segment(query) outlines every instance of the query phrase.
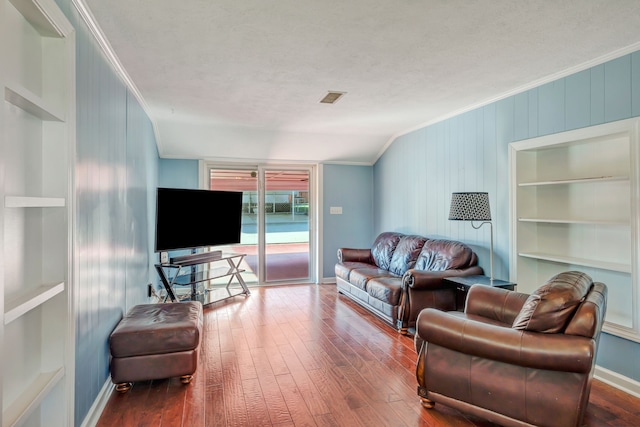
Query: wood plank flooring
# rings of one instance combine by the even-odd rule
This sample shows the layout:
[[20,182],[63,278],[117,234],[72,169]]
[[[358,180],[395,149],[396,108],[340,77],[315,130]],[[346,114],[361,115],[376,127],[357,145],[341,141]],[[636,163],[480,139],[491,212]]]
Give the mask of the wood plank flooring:
[[[411,338],[399,334],[363,309],[337,293],[334,285],[299,285],[291,286],[253,287],[249,297],[241,296],[205,307],[203,339],[198,369],[191,384],[184,385],[176,378],[166,380],[139,382],[126,394],[112,393],[99,421],[98,427],[125,426],[203,427],[214,426],[467,426],[491,427],[492,423],[470,417],[441,405],[432,410],[423,409],[416,394],[415,364],[416,356]],[[640,400],[598,381],[594,381],[585,426],[640,426]]]

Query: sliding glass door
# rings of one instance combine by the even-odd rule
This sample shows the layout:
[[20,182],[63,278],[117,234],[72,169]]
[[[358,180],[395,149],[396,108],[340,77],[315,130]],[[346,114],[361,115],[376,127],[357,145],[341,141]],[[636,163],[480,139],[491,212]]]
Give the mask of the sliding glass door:
[[312,168],[290,167],[280,167],[274,168],[258,165],[246,165],[230,168],[219,166],[208,166],[209,188],[213,190],[238,191],[243,192],[243,207],[241,241],[239,245],[231,245],[227,250],[234,252],[247,254],[242,267],[247,271],[243,275],[247,283],[302,283],[310,281],[312,268],[312,246],[311,220],[313,212],[311,192]]
[[309,188],[310,174],[309,170],[291,169],[264,169],[264,202],[265,278],[265,282],[288,281],[298,279],[308,280],[310,276],[310,226],[309,213],[310,205]]
[[[255,284],[259,282],[258,258],[258,229],[257,216],[258,202],[257,197],[259,184],[257,166],[246,166],[234,168],[208,168],[208,182],[210,190],[234,191],[243,192],[242,213],[241,240],[238,245],[229,245],[223,248],[214,248],[224,250],[225,252],[242,253],[246,255],[240,267],[243,271],[242,276],[246,283]],[[211,221],[215,222],[216,216],[213,212]],[[213,226],[225,226],[222,224],[216,224]]]

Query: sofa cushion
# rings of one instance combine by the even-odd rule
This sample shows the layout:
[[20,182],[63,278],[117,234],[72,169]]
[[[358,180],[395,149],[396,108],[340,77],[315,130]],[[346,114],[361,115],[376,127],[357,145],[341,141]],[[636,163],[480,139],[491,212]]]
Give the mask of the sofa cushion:
[[376,299],[391,305],[398,305],[399,303],[402,287],[402,277],[379,277],[369,280],[366,286],[367,293],[372,297]]
[[446,240],[433,239],[425,242],[421,251],[415,264],[415,269],[433,271],[442,271],[452,269],[457,269],[469,267],[477,264],[477,258],[471,248],[461,242]]
[[389,270],[395,274],[401,276],[409,269],[413,268],[420,253],[427,239],[425,237],[414,235],[409,235],[401,238],[392,256],[390,263]]
[[389,271],[372,266],[357,268],[352,270],[349,276],[349,283],[365,291],[367,283],[370,279],[381,277],[392,277],[393,275]]
[[369,268],[374,267],[370,264],[359,262],[352,262],[348,262],[336,263],[334,268],[336,276],[348,282],[349,280],[351,271],[355,269],[364,268]]
[[519,330],[525,330],[546,333],[555,333],[562,332],[576,309],[586,296],[593,283],[591,278],[584,273],[575,271],[561,273],[553,277],[529,296],[519,314],[514,320],[512,327]]
[[403,234],[394,232],[382,232],[376,239],[371,249],[371,255],[376,265],[381,269],[388,270],[389,268],[392,256]]

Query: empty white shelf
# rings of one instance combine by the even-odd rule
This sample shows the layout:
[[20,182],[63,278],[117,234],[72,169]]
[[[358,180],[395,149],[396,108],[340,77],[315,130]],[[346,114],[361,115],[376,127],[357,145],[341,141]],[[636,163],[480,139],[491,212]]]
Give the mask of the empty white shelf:
[[5,196],[5,207],[10,208],[18,208],[41,207],[64,207],[66,203],[65,198],[39,197],[17,196]]
[[597,177],[587,177],[571,179],[555,180],[542,181],[521,183],[517,185],[523,187],[528,186],[532,186],[555,185],[564,184],[587,183],[599,182],[614,181],[622,181],[629,180],[629,176],[599,176]]
[[47,104],[45,100],[31,92],[27,89],[18,85],[12,85],[11,87],[7,86],[5,88],[5,100],[10,103],[39,118],[45,121],[54,121],[63,122],[65,121],[63,112]]
[[523,222],[544,223],[567,224],[599,225],[624,226],[630,226],[630,222],[622,220],[607,220],[585,219],[551,218],[526,218],[518,218],[518,221]]
[[44,303],[63,291],[65,286],[63,282],[50,285],[42,285],[35,289],[27,291],[23,294],[16,297],[6,302],[5,306],[4,321],[5,325],[18,318],[34,308]]
[[64,367],[57,370],[50,372],[41,373],[9,407],[3,411],[3,427],[7,427],[21,425],[29,416],[41,403],[48,394],[64,376]]
[[523,257],[567,264],[579,265],[587,267],[591,267],[618,272],[629,273],[631,272],[631,266],[628,264],[608,262],[597,260],[560,255],[541,252],[521,252],[517,254],[522,257]]

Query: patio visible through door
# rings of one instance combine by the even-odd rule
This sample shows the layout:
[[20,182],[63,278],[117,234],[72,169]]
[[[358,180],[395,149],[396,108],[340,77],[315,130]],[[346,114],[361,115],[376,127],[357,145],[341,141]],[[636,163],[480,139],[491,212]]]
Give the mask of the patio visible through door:
[[249,166],[230,169],[209,167],[209,181],[211,190],[243,191],[243,205],[241,243],[226,250],[247,254],[242,267],[247,271],[243,275],[246,282],[251,283],[308,281],[310,277],[310,175],[310,169],[269,169],[256,166]]
[[264,174],[265,178],[264,207],[265,217],[265,278],[266,282],[309,278],[309,185],[309,170],[265,170]]

